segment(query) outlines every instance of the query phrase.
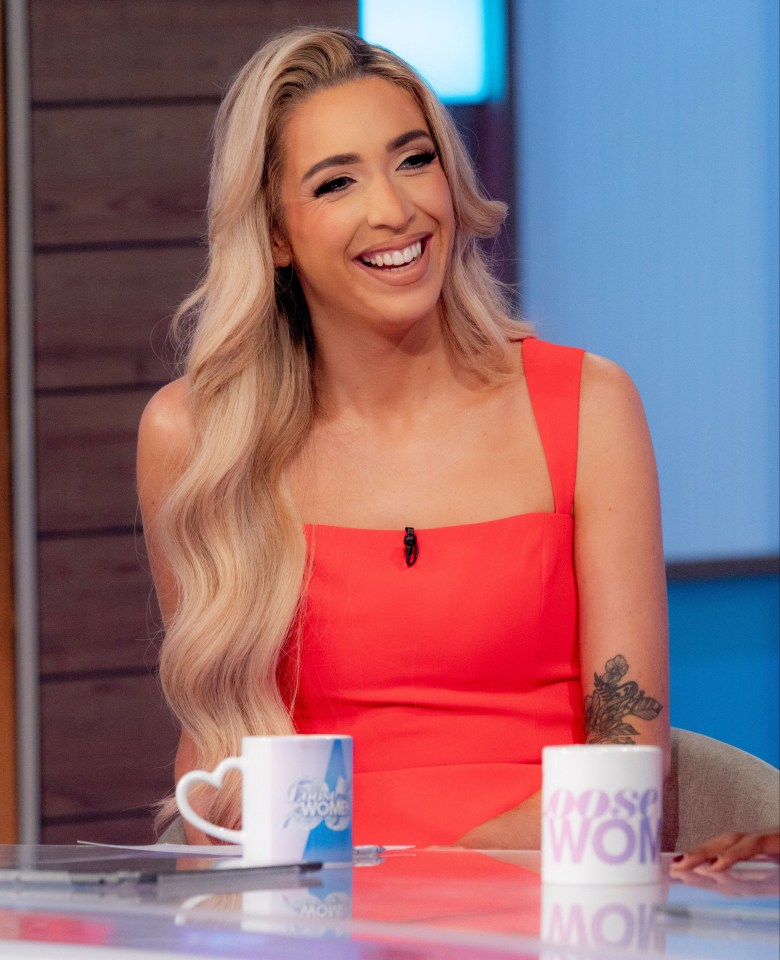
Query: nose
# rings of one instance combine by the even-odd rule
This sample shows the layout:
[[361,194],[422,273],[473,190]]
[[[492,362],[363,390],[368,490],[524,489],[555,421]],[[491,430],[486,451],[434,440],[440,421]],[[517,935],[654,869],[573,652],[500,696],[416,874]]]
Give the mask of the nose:
[[410,222],[414,213],[413,206],[400,185],[386,176],[378,176],[372,181],[369,191],[369,196],[367,218],[369,225],[374,228],[383,227],[396,231],[403,230]]

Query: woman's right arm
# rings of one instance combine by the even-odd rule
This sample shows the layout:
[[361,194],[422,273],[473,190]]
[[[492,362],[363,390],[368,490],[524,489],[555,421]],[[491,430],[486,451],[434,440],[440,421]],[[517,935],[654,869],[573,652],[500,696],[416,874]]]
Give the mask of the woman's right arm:
[[[193,428],[187,401],[187,385],[183,378],[162,388],[150,400],[143,413],[139,429],[137,456],[137,484],[145,541],[156,593],[164,624],[168,623],[176,608],[178,598],[175,578],[157,538],[157,523],[161,504],[172,487],[185,469],[193,435]],[[184,731],[181,736],[175,763],[175,776],[176,780],[198,764],[194,743]],[[185,831],[191,844],[209,843],[207,838],[185,822]]]

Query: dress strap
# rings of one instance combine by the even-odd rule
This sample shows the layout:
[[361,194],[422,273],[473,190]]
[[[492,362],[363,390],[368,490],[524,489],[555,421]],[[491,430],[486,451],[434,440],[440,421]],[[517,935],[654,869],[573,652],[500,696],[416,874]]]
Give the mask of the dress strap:
[[584,353],[581,349],[556,345],[529,336],[522,341],[522,359],[533,410],[543,447],[551,480],[556,513],[572,514],[573,508],[577,461],[579,408],[581,369]]

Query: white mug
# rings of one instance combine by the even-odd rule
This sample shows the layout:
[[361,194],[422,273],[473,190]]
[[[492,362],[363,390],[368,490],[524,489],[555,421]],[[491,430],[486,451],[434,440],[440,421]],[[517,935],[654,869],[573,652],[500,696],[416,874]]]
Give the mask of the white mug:
[[660,849],[662,814],[662,752],[659,747],[640,745],[572,745],[543,748],[542,831],[542,878],[545,883],[598,885],[656,883],[660,876]]
[[[176,788],[176,800],[183,817],[203,832],[226,842],[242,844],[244,860],[261,863],[276,864],[305,861],[352,862],[352,798],[353,754],[351,737],[332,735],[290,735],[286,736],[251,736],[242,738],[242,756],[225,758],[212,772],[194,770],[181,777]],[[234,830],[209,822],[193,810],[188,799],[189,788],[198,781],[218,789],[228,770],[239,770],[242,775],[242,829]]]

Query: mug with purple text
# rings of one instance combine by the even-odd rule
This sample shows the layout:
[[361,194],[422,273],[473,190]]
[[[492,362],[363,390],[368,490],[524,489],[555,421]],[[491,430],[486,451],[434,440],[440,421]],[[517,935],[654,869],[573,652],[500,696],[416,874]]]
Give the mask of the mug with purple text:
[[543,781],[542,798],[542,878],[545,883],[598,885],[656,883],[659,879],[662,812],[662,752],[660,747],[639,745],[572,745],[545,747],[542,752]]
[[[351,737],[334,735],[244,736],[241,756],[225,758],[212,772],[194,770],[181,777],[176,788],[176,800],[182,816],[200,830],[225,842],[243,845],[243,859],[259,863],[278,864],[305,861],[352,862],[352,806],[353,746]],[[193,783],[202,782],[218,789],[228,770],[239,770],[242,776],[242,829],[234,830],[209,822],[194,811],[188,800],[188,793]]]

